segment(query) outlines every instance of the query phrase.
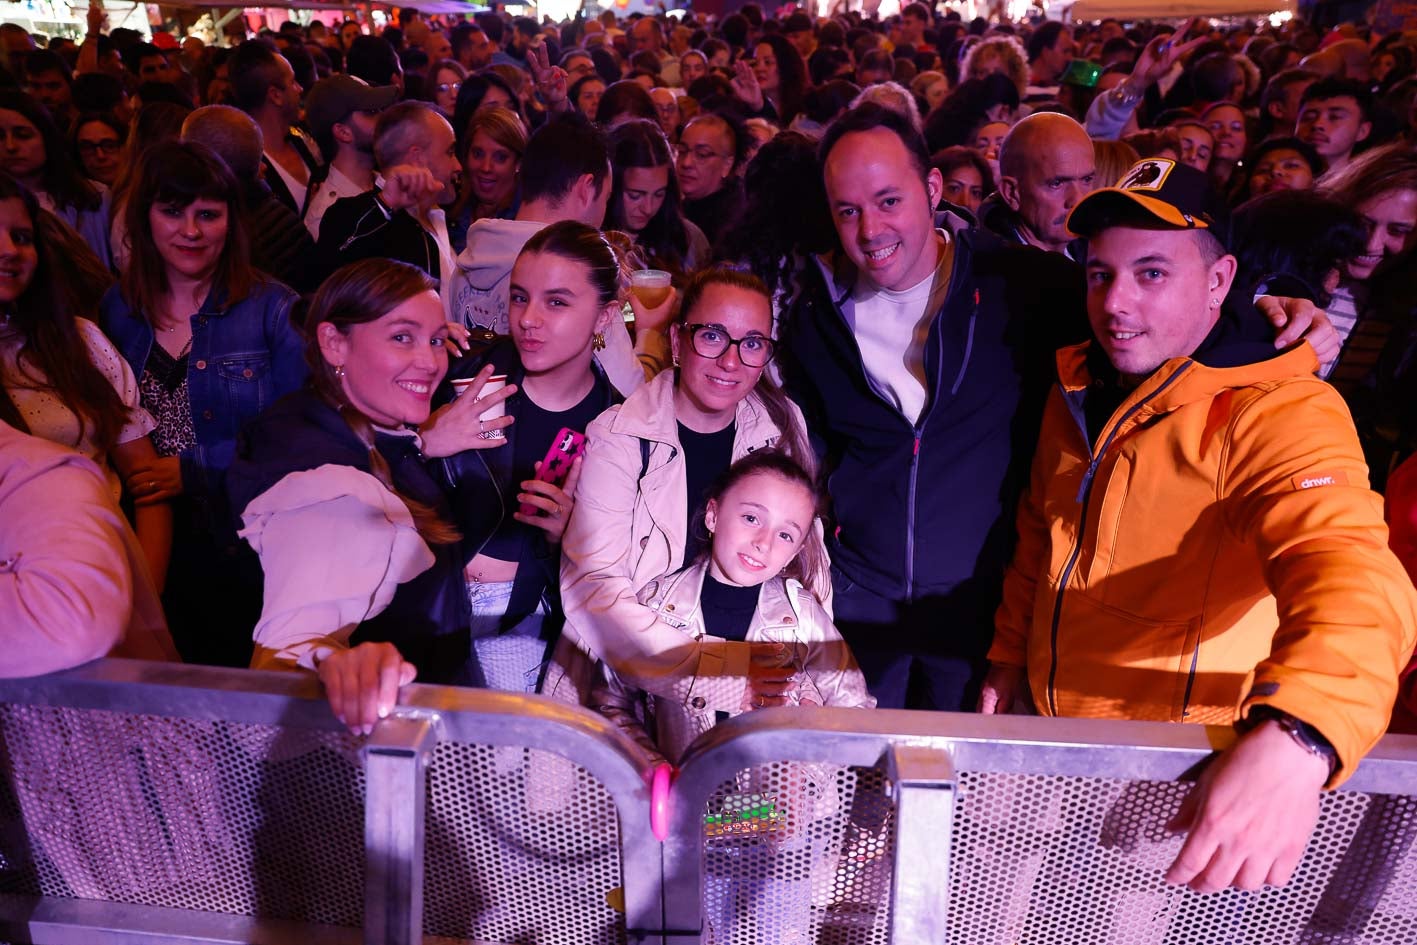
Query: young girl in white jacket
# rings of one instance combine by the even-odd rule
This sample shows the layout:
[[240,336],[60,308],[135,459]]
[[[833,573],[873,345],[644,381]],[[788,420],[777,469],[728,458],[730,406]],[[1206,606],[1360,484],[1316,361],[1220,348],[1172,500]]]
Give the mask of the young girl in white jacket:
[[782,647],[782,669],[775,695],[751,692],[744,677],[684,675],[665,694],[650,695],[628,684],[603,663],[591,702],[654,752],[676,764],[689,744],[717,721],[752,709],[779,705],[875,707],[855,660],[805,577],[826,572],[816,564],[824,553],[815,523],[817,496],[809,476],[791,459],[773,448],[756,451],[733,465],[712,488],[701,520],[709,545],[688,567],[647,584],[637,597],[661,622],[694,640],[776,643]]
[[[732,465],[710,491],[702,520],[710,545],[688,567],[644,586],[638,600],[657,614],[658,621],[695,639],[777,643],[782,647],[782,669],[776,696],[751,689],[742,677],[685,675],[666,693],[651,695],[628,685],[602,664],[591,702],[653,752],[676,764],[694,739],[722,719],[758,708],[780,705],[874,708],[875,702],[854,659],[812,588],[802,578],[826,571],[815,565],[824,552],[816,521],[817,496],[810,477],[779,450],[758,450]],[[795,764],[759,768],[739,778],[731,793],[711,801],[712,823],[706,849],[708,941],[717,943],[755,929],[759,940],[786,943],[811,941],[812,903],[830,896],[846,824],[837,781],[850,775],[831,765]],[[746,809],[773,809],[752,828],[736,822]]]

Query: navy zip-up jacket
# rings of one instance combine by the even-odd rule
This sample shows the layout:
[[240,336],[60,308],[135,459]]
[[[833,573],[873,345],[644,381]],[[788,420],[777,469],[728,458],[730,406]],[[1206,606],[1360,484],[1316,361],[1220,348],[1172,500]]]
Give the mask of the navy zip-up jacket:
[[853,330],[855,270],[843,261],[834,272],[821,263],[807,267],[804,287],[783,324],[781,366],[789,393],[800,403],[823,458],[834,523],[828,543],[838,578],[895,602],[931,599],[939,603],[941,636],[930,648],[980,655],[988,640],[1014,538],[1014,514],[1036,444],[1043,406],[1053,373],[1053,351],[1088,337],[1081,267],[1059,255],[1007,244],[983,230],[962,228],[952,234],[954,257],[950,285],[926,338],[925,361],[929,398],[918,424],[912,424],[869,380]]

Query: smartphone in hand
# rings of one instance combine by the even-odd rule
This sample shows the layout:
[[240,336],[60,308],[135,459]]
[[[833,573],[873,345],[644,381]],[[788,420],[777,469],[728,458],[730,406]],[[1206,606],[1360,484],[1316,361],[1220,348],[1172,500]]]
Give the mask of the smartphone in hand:
[[[547,451],[535,476],[537,480],[545,481],[562,488],[570,473],[573,461],[584,453],[586,437],[582,433],[563,427],[558,433]],[[534,516],[540,510],[523,502],[518,509],[523,516]]]

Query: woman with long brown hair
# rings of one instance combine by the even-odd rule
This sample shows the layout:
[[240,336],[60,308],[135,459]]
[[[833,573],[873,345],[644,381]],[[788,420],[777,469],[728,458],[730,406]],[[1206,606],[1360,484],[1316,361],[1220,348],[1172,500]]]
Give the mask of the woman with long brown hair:
[[250,657],[249,631],[259,611],[260,578],[256,561],[237,540],[223,480],[241,427],[282,395],[301,386],[306,375],[300,338],[289,321],[294,292],[251,267],[248,237],[240,221],[240,187],[220,157],[201,144],[165,142],[146,151],[126,208],[127,231],[133,253],[120,285],[109,290],[101,303],[101,325],[139,380],[141,402],[157,423],[152,436],[160,458],[126,474],[127,486],[139,502],[173,500],[176,519],[173,559],[164,600],[174,638],[187,661],[246,666]]
[[386,259],[368,259],[341,268],[322,284],[302,321],[311,384],[284,398],[248,427],[229,477],[231,499],[245,526],[241,534],[258,553],[264,574],[264,606],[254,632],[256,668],[297,667],[318,672],[337,717],[354,731],[368,731],[395,703],[398,688],[415,677],[442,684],[479,685],[482,678],[472,653],[461,536],[452,523],[451,508],[425,457],[499,444],[479,434],[508,426],[509,418],[485,422],[476,418],[513,392],[513,387],[480,399],[480,382],[440,415],[437,433],[423,441],[417,429],[429,421],[433,393],[448,371],[448,329],[434,281],[418,268]]
[[[114,500],[122,495],[120,477],[148,465],[157,458],[149,434],[155,423],[139,404],[138,384],[131,369],[89,316],[96,314],[99,298],[112,277],[75,232],[41,208],[35,196],[8,176],[0,173],[0,420],[19,430],[68,446],[94,460],[104,471]],[[171,509],[164,501],[137,507],[134,524],[157,586],[162,587],[171,541]]]
[[8,145],[0,150],[0,170],[9,174],[34,193],[44,208],[57,216],[80,234],[96,256],[107,266],[110,256],[108,227],[109,195],[106,187],[87,179],[72,158],[68,143],[46,109],[29,95],[13,90],[0,91],[0,135]]

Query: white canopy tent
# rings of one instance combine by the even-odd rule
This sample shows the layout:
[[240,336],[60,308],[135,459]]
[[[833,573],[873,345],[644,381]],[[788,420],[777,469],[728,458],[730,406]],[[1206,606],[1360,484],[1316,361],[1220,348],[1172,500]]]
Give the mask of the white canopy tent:
[[1219,18],[1267,16],[1278,13],[1297,14],[1297,0],[1163,0],[1076,0],[1065,17],[1073,22],[1087,22],[1110,18],[1122,20],[1178,20],[1196,16]]

